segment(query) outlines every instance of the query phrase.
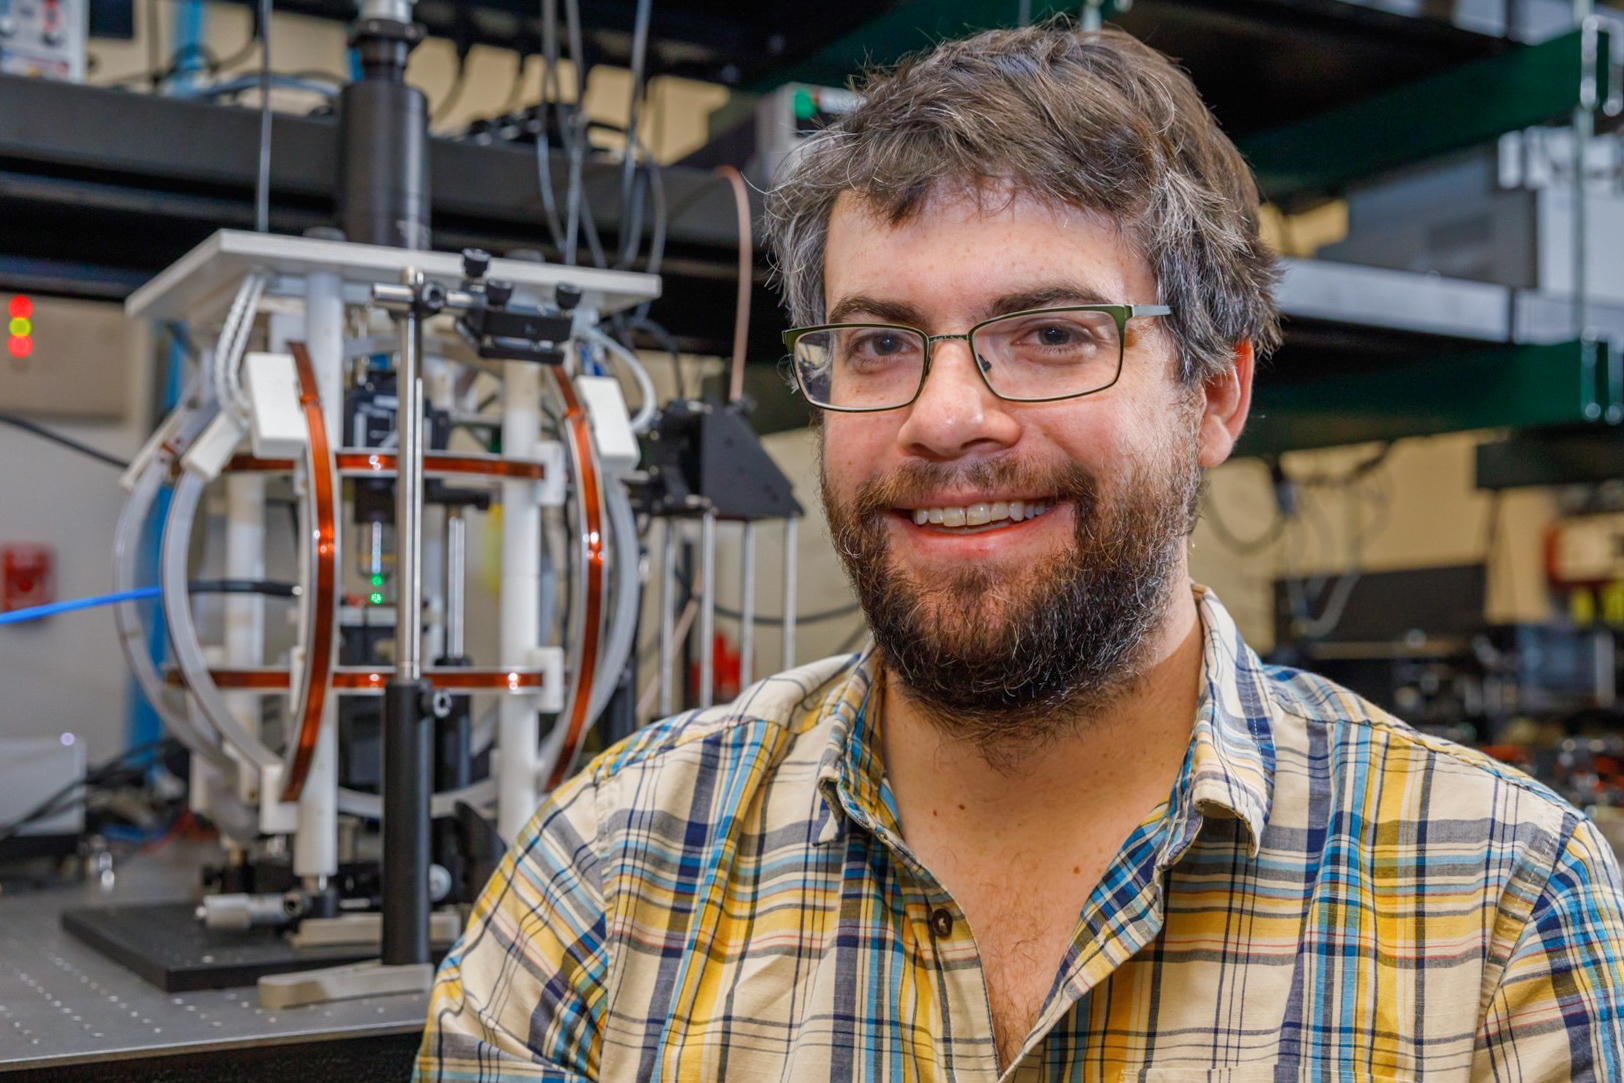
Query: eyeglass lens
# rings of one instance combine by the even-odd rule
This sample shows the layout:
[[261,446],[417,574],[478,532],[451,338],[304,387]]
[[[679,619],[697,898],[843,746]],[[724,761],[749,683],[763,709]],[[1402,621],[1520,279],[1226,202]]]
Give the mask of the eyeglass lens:
[[[988,385],[1001,397],[1017,400],[1041,400],[1084,394],[1110,385],[1116,379],[1121,359],[1121,337],[1113,313],[1095,310],[1060,310],[1012,315],[985,323],[974,330],[971,343]],[[914,398],[922,384],[926,360],[927,344],[921,332],[896,327],[849,325],[808,332],[796,340],[793,357],[804,392],[816,404],[848,409],[881,409],[903,406]]]

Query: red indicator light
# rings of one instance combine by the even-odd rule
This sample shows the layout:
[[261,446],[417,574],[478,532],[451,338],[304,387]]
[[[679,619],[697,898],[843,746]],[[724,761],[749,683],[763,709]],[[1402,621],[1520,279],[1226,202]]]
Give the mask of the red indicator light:
[[29,318],[32,313],[32,303],[30,297],[19,295],[12,298],[8,306],[8,315],[13,318]]
[[24,359],[30,355],[32,348],[32,342],[30,338],[22,336],[11,336],[8,341],[8,351],[13,358]]

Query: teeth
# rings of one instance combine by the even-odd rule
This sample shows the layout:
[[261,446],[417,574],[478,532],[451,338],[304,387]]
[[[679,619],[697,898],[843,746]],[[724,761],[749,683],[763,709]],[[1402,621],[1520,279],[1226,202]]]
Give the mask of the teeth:
[[953,528],[976,527],[1005,520],[1019,522],[1035,518],[1051,509],[1052,502],[1045,500],[1024,501],[1020,500],[1000,501],[978,502],[958,507],[935,507],[915,509],[909,513],[916,525],[932,524]]

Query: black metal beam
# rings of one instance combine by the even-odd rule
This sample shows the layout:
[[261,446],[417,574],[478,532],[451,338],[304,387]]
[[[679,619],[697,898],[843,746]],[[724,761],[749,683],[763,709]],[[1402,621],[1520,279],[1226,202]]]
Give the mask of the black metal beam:
[[[897,0],[853,0],[837,5],[818,5],[769,0],[742,5],[731,0],[661,0],[651,11],[649,56],[650,74],[671,73],[732,85],[744,85],[770,77],[773,71],[817,51],[839,36],[855,31],[874,17],[898,5]],[[417,0],[413,16],[431,35],[465,44],[482,44],[534,53],[539,52],[539,4],[531,0]],[[588,64],[606,63],[624,66],[629,62],[636,0],[582,0],[580,6]],[[354,19],[355,0],[277,0],[276,11],[343,22]]]
[[1624,477],[1624,429],[1587,427],[1534,430],[1518,433],[1508,438],[1477,445],[1475,464],[1475,484],[1479,490],[1500,490],[1524,487],[1596,483]]
[[[8,224],[0,241],[0,280],[10,287],[81,296],[121,297],[219,228],[252,228],[259,117],[255,110],[0,75],[0,220]],[[731,349],[737,258],[736,218],[730,186],[706,170],[669,167],[662,171],[669,210],[666,297],[656,304],[652,315],[695,352],[726,353]],[[434,247],[453,251],[472,244],[499,252],[525,246],[555,257],[542,222],[542,204],[533,147],[431,140]],[[285,234],[332,223],[337,131],[333,117],[277,115],[272,125],[271,228]],[[621,224],[618,164],[589,163],[584,182],[594,217],[612,250]],[[751,356],[777,355],[778,308],[758,269]],[[567,171],[561,155],[549,158],[555,191],[564,192]]]

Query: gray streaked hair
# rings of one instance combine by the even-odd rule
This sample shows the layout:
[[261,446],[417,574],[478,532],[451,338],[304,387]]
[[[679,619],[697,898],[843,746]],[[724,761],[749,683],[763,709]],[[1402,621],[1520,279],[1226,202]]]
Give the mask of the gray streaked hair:
[[1167,323],[1177,347],[1179,378],[1193,385],[1229,367],[1236,343],[1249,343],[1260,358],[1279,345],[1275,257],[1258,237],[1258,188],[1242,157],[1204,105],[1189,78],[1163,55],[1118,30],[1080,31],[1059,20],[1030,28],[993,30],[938,46],[853,84],[863,99],[858,107],[807,141],[767,197],[767,234],[778,283],[796,326],[815,324],[824,318],[824,260],[830,217],[838,196],[850,191],[880,220],[900,225],[939,196],[1021,195],[1096,212],[1114,221],[1154,271],[1163,301],[1174,309]]

